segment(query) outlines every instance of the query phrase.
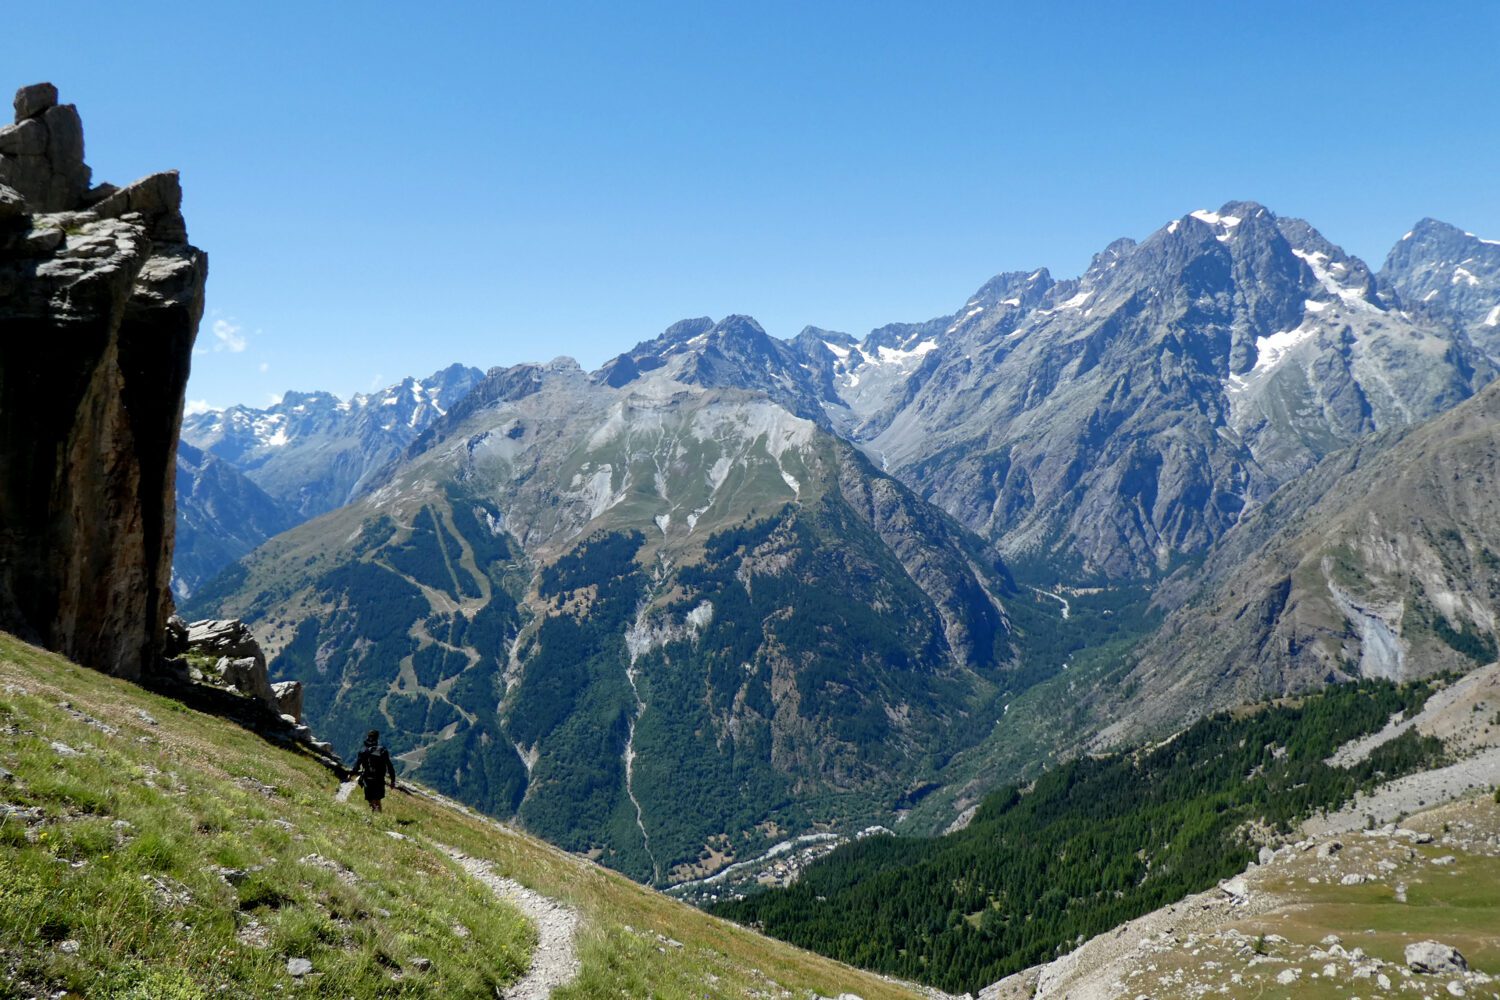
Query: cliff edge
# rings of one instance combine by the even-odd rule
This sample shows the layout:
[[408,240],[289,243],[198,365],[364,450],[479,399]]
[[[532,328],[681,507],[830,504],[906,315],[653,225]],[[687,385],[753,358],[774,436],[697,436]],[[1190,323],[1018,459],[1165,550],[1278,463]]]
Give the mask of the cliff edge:
[[73,105],[60,105],[56,88],[46,83],[23,87],[15,96],[15,123],[0,129],[0,627],[88,666],[127,678],[138,678],[160,658],[172,603],[169,586],[174,524],[173,470],[192,348],[203,309],[208,258],[188,242],[177,172],[155,173],[123,187],[91,185],[79,115]]

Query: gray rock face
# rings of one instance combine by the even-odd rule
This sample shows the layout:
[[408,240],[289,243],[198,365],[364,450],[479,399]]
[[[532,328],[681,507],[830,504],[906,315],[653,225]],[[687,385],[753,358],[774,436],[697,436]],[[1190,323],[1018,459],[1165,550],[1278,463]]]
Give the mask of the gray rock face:
[[1439,975],[1464,973],[1468,968],[1466,960],[1455,948],[1438,942],[1429,940],[1407,945],[1405,949],[1405,959],[1408,966],[1413,972]]
[[247,657],[257,657],[264,658],[259,645],[251,631],[243,622],[233,619],[218,620],[200,620],[188,624],[188,647],[191,651],[234,658]]
[[1379,435],[1332,455],[1227,533],[1200,568],[1170,577],[1157,591],[1158,606],[1169,612],[1160,629],[1139,648],[1128,676],[1091,694],[1113,738],[1165,730],[1212,710],[1331,682],[1378,675],[1402,681],[1445,670],[1464,671],[1493,659],[1498,644],[1490,598],[1500,586],[1500,501],[1492,486],[1500,474],[1500,384],[1492,384],[1445,414],[1400,434]]
[[89,190],[79,115],[72,106],[58,105],[51,85],[37,85],[17,94],[17,122],[0,132],[0,319],[6,336],[0,342],[0,626],[89,666],[133,678],[158,660],[172,602],[168,586],[173,538],[173,463],[191,351],[202,309],[207,257],[186,241],[175,174],[156,175],[132,186],[154,192],[154,197],[111,202],[112,187]]
[[289,716],[297,723],[302,722],[303,688],[299,681],[270,683],[266,655],[246,623],[235,619],[197,621],[185,626],[184,652],[218,656],[213,672],[218,683],[235,689],[241,694],[261,702],[275,714]]
[[241,693],[254,697],[272,707],[279,708],[276,698],[271,688],[263,655],[258,657],[231,658],[223,656],[218,662],[215,669],[223,683],[236,689]]

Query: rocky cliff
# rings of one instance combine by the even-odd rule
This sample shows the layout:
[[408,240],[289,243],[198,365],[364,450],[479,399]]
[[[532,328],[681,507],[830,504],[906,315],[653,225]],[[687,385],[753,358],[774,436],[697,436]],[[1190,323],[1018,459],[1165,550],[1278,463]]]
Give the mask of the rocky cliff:
[[181,192],[176,172],[155,173],[125,187],[91,186],[77,109],[59,103],[55,86],[39,84],[20,89],[15,98],[15,123],[0,130],[0,480],[0,626],[94,668],[136,678],[158,657],[172,604],[169,587],[173,532],[175,454],[192,347],[203,308],[207,262],[204,253],[189,244],[180,208]]

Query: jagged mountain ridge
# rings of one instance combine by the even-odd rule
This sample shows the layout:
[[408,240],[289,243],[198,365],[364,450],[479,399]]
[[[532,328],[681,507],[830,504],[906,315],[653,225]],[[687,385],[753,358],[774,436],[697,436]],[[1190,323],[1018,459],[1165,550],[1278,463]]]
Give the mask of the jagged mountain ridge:
[[288,392],[265,409],[240,405],[188,415],[183,421],[182,436],[188,443],[233,465],[268,494],[291,508],[301,520],[326,512],[353,500],[377,472],[399,455],[425,428],[457,402],[484,376],[480,370],[455,364],[422,379],[408,377],[378,393],[357,394],[345,402],[329,392]]
[[1116,240],[1076,279],[1056,281],[1046,269],[998,275],[949,317],[879,328],[863,340],[810,326],[791,341],[777,341],[746,317],[686,321],[608,364],[600,375],[617,386],[668,363],[690,382],[703,367],[708,378],[760,389],[791,410],[857,442],[873,460],[997,545],[1003,554],[1061,576],[1149,579],[1204,553],[1246,513],[1327,454],[1372,432],[1419,423],[1467,397],[1494,377],[1494,365],[1469,334],[1488,319],[1488,270],[1474,261],[1496,247],[1446,226],[1423,223],[1391,253],[1393,262],[1416,261],[1437,252],[1428,232],[1444,229],[1483,279],[1447,264],[1445,290],[1473,316],[1418,303],[1391,263],[1380,279],[1302,220],[1281,218],[1252,201],[1183,215],[1142,241]]
[[1494,376],[1491,364],[1463,332],[1381,296],[1368,269],[1298,220],[1282,220],[1254,203],[1235,203],[1175,220],[1142,242],[1116,241],[1077,280],[1054,282],[1045,271],[998,278],[935,338],[911,379],[907,400],[860,442],[892,472],[999,546],[1002,553],[1117,579],[1158,574],[1179,559],[1202,554],[1247,511],[1329,452],[1375,430],[1414,423],[1450,407]]
[[[774,364],[785,355],[753,324],[735,317],[634,353],[639,375],[611,386],[619,362],[590,376],[569,360],[495,370],[417,440],[359,501],[275,538],[206,590],[190,611],[234,613],[249,620],[276,655],[272,671],[304,681],[307,717],[336,740],[382,721],[410,771],[497,814],[516,812],[531,829],[641,877],[666,882],[709,871],[784,830],[878,813],[982,728],[1015,654],[1003,605],[1011,581],[978,539],[872,466],[855,448],[746,383],[755,367],[728,358]],[[699,337],[711,351],[674,352],[673,344]]]

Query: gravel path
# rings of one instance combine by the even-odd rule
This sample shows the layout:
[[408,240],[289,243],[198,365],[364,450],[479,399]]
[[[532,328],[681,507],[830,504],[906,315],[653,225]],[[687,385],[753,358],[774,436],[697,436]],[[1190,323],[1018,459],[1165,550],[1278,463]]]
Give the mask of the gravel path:
[[580,968],[573,943],[580,918],[576,911],[496,873],[488,862],[468,856],[455,849],[444,847],[444,851],[472,876],[486,885],[497,895],[516,906],[536,925],[538,942],[532,958],[532,965],[524,977],[504,992],[503,1000],[547,1000],[554,990],[572,982]]

